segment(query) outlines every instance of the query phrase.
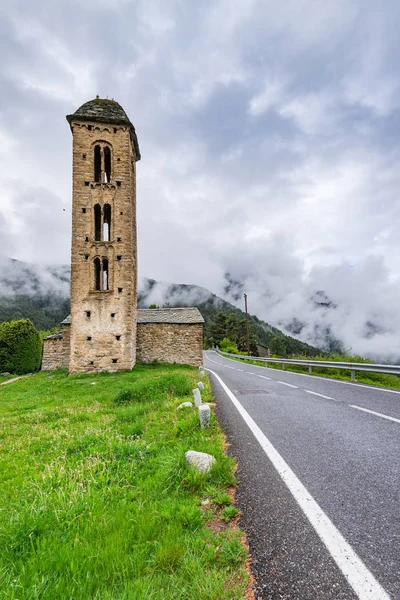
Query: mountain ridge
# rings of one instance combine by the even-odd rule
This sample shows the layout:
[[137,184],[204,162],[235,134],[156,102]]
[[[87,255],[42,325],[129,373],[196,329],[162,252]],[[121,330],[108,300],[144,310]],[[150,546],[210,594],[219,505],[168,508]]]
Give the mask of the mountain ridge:
[[[29,264],[13,259],[2,259],[0,263],[0,322],[29,317],[38,329],[47,330],[57,326],[69,313],[69,267],[62,265],[58,267]],[[179,306],[197,306],[205,320],[205,337],[207,337],[210,324],[217,313],[234,314],[239,318],[244,318],[245,314],[242,310],[203,287],[190,284],[180,284],[160,282],[149,278],[140,278],[138,289],[138,308],[146,308],[152,305],[166,306],[171,308]],[[288,353],[315,355],[322,351],[285,333],[254,315],[249,315],[250,328],[262,345],[269,346],[273,337],[279,337],[285,340]]]

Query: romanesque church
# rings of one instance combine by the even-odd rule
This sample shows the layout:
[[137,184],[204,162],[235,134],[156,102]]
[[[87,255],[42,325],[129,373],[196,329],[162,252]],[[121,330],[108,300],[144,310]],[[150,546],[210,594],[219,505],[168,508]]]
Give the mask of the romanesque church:
[[70,373],[111,372],[132,369],[137,362],[150,362],[157,360],[164,362],[190,364],[197,366],[202,365],[203,319],[197,308],[137,309],[137,240],[136,217],[136,166],[141,157],[135,129],[122,107],[113,100],[97,98],[84,104],[73,114],[67,116],[73,139],[71,278],[71,315],[64,320],[58,333],[45,338],[42,369],[68,368]]

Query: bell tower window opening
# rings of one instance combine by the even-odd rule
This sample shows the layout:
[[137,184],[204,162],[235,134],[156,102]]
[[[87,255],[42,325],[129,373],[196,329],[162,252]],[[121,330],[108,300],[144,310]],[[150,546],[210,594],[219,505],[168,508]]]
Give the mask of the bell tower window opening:
[[94,262],[94,288],[97,292],[101,290],[101,266],[100,259],[95,257]]
[[104,258],[103,259],[103,290],[105,291],[109,290],[109,282],[108,263],[108,259]]
[[110,241],[111,239],[111,207],[109,204],[105,204],[103,210],[103,241]]
[[99,204],[94,205],[94,219],[95,237],[95,241],[101,241],[101,208]]
[[110,183],[111,181],[111,152],[109,147],[105,146],[103,151],[104,155],[104,182],[106,183]]
[[95,182],[101,182],[101,150],[100,145],[96,145],[94,149],[94,178]]

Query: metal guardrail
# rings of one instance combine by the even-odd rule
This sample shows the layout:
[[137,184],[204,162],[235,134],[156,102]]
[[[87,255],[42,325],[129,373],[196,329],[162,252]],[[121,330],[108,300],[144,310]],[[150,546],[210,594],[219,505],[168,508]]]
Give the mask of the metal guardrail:
[[253,360],[258,362],[275,363],[281,364],[284,371],[285,369],[285,365],[296,365],[308,367],[309,374],[312,374],[312,368],[315,367],[328,368],[345,369],[351,371],[351,381],[355,381],[355,372],[359,371],[400,375],[400,365],[390,365],[359,363],[354,363],[330,361],[302,360],[279,358],[257,357],[227,353],[217,350],[217,353],[221,355],[246,360]]

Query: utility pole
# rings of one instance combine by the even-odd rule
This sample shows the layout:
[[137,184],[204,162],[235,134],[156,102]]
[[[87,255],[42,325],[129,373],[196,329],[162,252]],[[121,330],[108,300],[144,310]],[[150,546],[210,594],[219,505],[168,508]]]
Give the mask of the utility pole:
[[247,295],[248,294],[244,293],[245,304],[246,322],[246,330],[247,344],[247,348],[248,356],[250,356],[250,346],[249,335],[248,316],[247,299]]

